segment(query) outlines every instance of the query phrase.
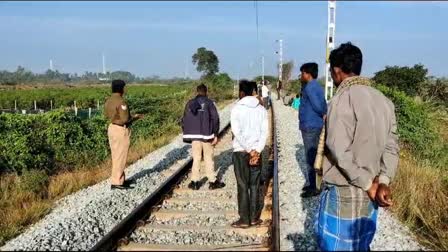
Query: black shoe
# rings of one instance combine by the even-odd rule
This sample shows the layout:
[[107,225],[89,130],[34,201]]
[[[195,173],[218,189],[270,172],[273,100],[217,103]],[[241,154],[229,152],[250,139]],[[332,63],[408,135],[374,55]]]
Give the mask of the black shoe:
[[130,180],[125,180],[123,184],[126,185],[132,185],[136,183],[137,182],[133,179],[128,179]]
[[127,189],[132,189],[134,188],[129,185],[125,184],[121,185],[111,185],[111,189],[113,190],[116,189],[126,190]]
[[309,190],[302,193],[301,196],[303,198],[307,198],[317,196],[320,194],[320,191],[316,189],[312,190]]
[[225,187],[225,183],[221,182],[217,180],[215,182],[211,183],[209,183],[209,189],[212,190],[221,188]]
[[250,226],[250,224],[243,222],[241,219],[231,224],[232,227],[237,228],[249,228]]
[[309,191],[311,188],[311,186],[309,185],[305,186],[302,188],[302,191]]
[[198,182],[191,181],[189,185],[188,184],[188,188],[192,189],[193,190],[198,190],[200,187],[200,183]]

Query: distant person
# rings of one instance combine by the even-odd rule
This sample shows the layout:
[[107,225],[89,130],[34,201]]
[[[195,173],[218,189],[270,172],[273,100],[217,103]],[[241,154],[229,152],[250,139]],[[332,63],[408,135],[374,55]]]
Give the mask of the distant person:
[[300,95],[298,94],[296,94],[296,96],[293,100],[292,105],[291,105],[293,109],[298,110],[300,105]]
[[184,114],[182,119],[183,141],[192,144],[192,152],[193,160],[191,181],[188,187],[194,190],[198,190],[201,186],[200,182],[201,178],[200,173],[200,166],[203,155],[204,158],[206,174],[209,182],[209,189],[213,190],[214,189],[222,188],[226,185],[219,181],[216,176],[214,161],[214,146],[217,144],[220,124],[220,120],[219,115],[213,101],[207,97],[207,87],[203,84],[197,86],[197,96],[189,101],[188,102],[185,107]]
[[316,157],[320,134],[324,123],[324,117],[327,112],[327,104],[325,98],[323,89],[316,79],[318,76],[318,65],[315,63],[307,63],[302,65],[300,69],[301,73],[300,80],[302,84],[301,98],[299,110],[299,125],[303,140],[307,166],[306,186],[303,187],[301,196],[305,198],[319,195],[319,192],[316,186],[316,176],[314,166],[314,162]]
[[260,85],[256,85],[258,84],[254,81],[253,82],[249,82],[250,84],[253,88],[253,90],[252,95],[256,97],[259,101],[259,102],[263,107],[263,99],[261,97],[261,89]]
[[239,84],[239,100],[231,111],[231,129],[234,136],[233,143],[233,158],[234,170],[237,182],[238,204],[238,208],[239,218],[236,222],[232,223],[232,227],[239,228],[246,228],[261,224],[258,213],[258,204],[260,195],[261,163],[261,153],[265,147],[266,142],[268,135],[268,119],[267,112],[259,102],[257,98],[253,96],[255,86],[253,82],[242,80]]
[[264,82],[261,88],[261,93],[262,91],[261,95],[263,100],[263,104],[266,110],[270,109],[269,108],[269,90]]
[[341,45],[330,53],[330,71],[336,87],[336,92],[329,106],[326,122],[326,129],[327,133],[323,163],[323,186],[316,222],[316,229],[319,247],[323,251],[345,250],[350,251],[369,251],[375,233],[378,213],[378,206],[387,207],[392,205],[389,183],[394,177],[397,169],[399,154],[397,127],[393,103],[380,92],[372,87],[369,79],[360,77],[363,59],[361,50],[349,42]]
[[282,87],[282,82],[280,79],[277,83],[277,88],[276,86],[277,94],[277,100],[280,100],[280,96]]
[[125,169],[130,142],[130,137],[131,133],[130,126],[132,122],[143,117],[142,115],[137,114],[132,117],[131,118],[130,109],[123,98],[125,91],[124,89],[126,84],[123,80],[112,80],[112,95],[107,100],[104,107],[106,117],[109,119],[110,123],[108,127],[108,136],[111,153],[112,162],[111,183],[111,189],[130,189],[133,181],[125,180],[125,175],[124,171]]

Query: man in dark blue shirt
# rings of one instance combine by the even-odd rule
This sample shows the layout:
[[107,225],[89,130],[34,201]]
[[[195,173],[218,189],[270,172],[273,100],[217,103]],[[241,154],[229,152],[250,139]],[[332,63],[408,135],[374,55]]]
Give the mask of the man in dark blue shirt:
[[321,131],[324,124],[324,118],[327,112],[327,105],[324,94],[324,91],[316,79],[318,75],[318,65],[315,63],[307,63],[302,65],[300,69],[301,73],[300,80],[302,84],[302,93],[301,104],[299,108],[299,120],[300,124],[299,126],[303,139],[307,165],[307,172],[306,180],[307,184],[303,189],[302,198],[317,196],[319,192],[316,187],[316,176],[314,168],[314,163],[317,152],[318,143]]

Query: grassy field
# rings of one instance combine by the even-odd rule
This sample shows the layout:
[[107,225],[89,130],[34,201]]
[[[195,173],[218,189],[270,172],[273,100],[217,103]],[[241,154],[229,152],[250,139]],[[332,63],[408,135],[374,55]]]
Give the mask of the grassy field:
[[[69,194],[108,178],[110,174],[110,162],[107,138],[107,121],[102,114],[91,119],[81,119],[61,109],[37,115],[0,114],[0,134],[7,137],[0,139],[0,246],[20,233],[30,225],[38,221],[50,211],[55,201]],[[126,97],[132,112],[146,114],[145,118],[134,124],[128,161],[128,165],[136,161],[152,151],[170,142],[181,131],[178,122],[182,114],[186,101],[194,95],[194,82],[187,85],[164,86],[154,85],[129,85]],[[23,101],[38,99],[43,104],[50,99],[65,101],[75,99],[86,106],[98,98],[104,100],[109,94],[110,87],[95,86],[70,88],[57,86],[49,88],[44,87],[3,90],[0,99],[5,104],[19,98]],[[212,97],[231,97],[225,89],[211,94]],[[218,108],[229,103],[229,99],[219,99]]]
[[447,107],[437,107],[410,97],[401,92],[383,86],[378,88],[394,102],[396,110],[401,149],[400,154],[399,168],[395,179],[392,184],[394,206],[389,209],[413,231],[420,243],[431,249],[444,251],[448,250],[448,119]]
[[[21,85],[23,86],[6,87],[0,87],[0,109],[13,109],[16,105],[18,109],[34,109],[34,100],[37,104],[37,108],[48,110],[51,106],[54,108],[65,108],[74,106],[75,100],[77,108],[96,108],[98,104],[102,106],[110,93],[110,85],[83,85],[71,86],[65,85],[53,86],[33,85],[35,86]],[[184,85],[159,85],[153,84],[149,85],[137,84],[130,84],[126,86],[128,99],[133,99],[142,97],[153,98],[157,98],[164,97],[178,93],[192,87],[191,83]]]

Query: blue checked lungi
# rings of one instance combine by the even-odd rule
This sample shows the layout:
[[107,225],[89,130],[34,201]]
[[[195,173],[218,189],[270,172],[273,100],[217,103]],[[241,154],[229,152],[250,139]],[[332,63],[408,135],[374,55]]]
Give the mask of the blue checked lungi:
[[340,250],[347,251],[369,251],[371,243],[375,234],[378,210],[377,204],[370,200],[366,192],[359,188],[352,186],[344,186],[324,185],[319,201],[319,207],[314,224],[318,244],[320,249],[324,251],[336,251]]

